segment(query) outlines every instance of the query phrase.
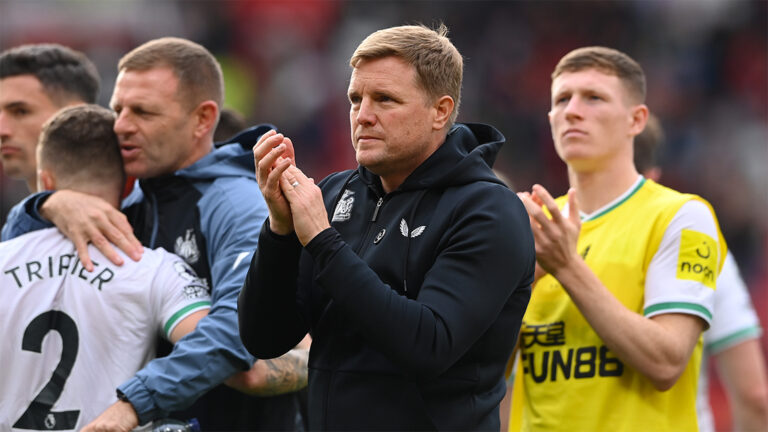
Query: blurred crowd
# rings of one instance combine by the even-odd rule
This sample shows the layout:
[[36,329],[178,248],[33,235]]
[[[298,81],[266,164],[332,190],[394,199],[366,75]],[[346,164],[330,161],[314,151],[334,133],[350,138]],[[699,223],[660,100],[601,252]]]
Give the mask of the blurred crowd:
[[[242,113],[249,123],[272,123],[293,137],[304,168],[317,179],[355,164],[348,132],[346,89],[349,77],[348,56],[358,41],[375,29],[401,24],[445,22],[451,30],[450,37],[465,57],[465,77],[459,122],[483,121],[497,126],[508,139],[496,166],[519,190],[529,190],[533,183],[541,183],[555,193],[564,193],[567,186],[564,167],[554,151],[547,118],[550,74],[558,58],[570,50],[583,45],[607,45],[628,53],[644,66],[648,81],[648,106],[661,119],[667,139],[661,155],[665,183],[678,190],[700,194],[715,206],[726,239],[739,263],[764,326],[768,319],[768,172],[768,4],[764,1],[522,1],[277,1],[69,1],[1,0],[0,5],[0,51],[22,43],[57,42],[82,51],[98,65],[103,84],[100,103],[106,106],[115,79],[117,59],[130,49],[151,38],[168,35],[185,37],[205,45],[221,61],[227,86],[225,105]],[[27,193],[25,184],[0,176],[0,222],[4,222],[7,211]]]

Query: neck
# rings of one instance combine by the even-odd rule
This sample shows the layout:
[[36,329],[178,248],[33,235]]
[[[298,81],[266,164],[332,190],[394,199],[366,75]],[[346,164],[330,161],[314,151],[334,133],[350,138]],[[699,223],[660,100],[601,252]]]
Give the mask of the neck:
[[638,174],[632,162],[622,164],[615,164],[609,169],[589,171],[578,171],[570,167],[568,171],[570,186],[576,189],[578,202],[580,210],[589,214],[601,208],[625,192],[638,179]]
[[399,168],[388,174],[380,174],[383,191],[388,194],[396,189],[423,163],[436,151],[445,143],[447,136],[447,129],[441,129],[434,132],[429,142],[426,146],[424,152],[420,153],[420,157],[412,159],[407,169]]
[[190,153],[176,166],[169,172],[164,174],[170,174],[176,171],[189,167],[210,153],[213,149],[213,143],[212,136],[208,136],[207,139],[204,139],[197,141],[192,145]]
[[114,208],[120,209],[120,196],[121,190],[114,184],[105,183],[101,185],[97,184],[91,184],[80,186],[65,187],[61,189],[69,189],[78,192],[98,197],[104,200]]
[[25,180],[30,193],[34,194],[34,193],[38,192],[37,185],[37,179],[36,175],[31,178],[32,179],[28,178]]

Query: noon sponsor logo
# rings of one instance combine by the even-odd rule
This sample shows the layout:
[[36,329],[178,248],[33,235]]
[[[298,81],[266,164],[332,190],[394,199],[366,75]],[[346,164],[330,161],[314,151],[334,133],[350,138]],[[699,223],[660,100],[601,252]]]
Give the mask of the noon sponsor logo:
[[713,238],[706,234],[694,230],[684,229],[681,233],[681,237],[676,276],[679,279],[698,281],[715,290],[715,282],[717,277],[718,261],[717,244]]

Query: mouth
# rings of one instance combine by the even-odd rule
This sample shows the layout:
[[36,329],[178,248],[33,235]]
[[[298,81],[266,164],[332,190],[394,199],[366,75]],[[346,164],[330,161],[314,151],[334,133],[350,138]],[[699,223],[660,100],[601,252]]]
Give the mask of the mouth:
[[376,140],[380,140],[380,138],[375,136],[369,135],[361,135],[356,138],[356,142],[361,143],[370,142]]
[[5,156],[9,156],[14,155],[21,154],[21,149],[17,147],[5,145],[1,145],[3,146],[0,146],[0,155]]
[[587,134],[586,132],[580,129],[572,128],[568,128],[562,135],[563,138],[576,137],[586,136]]
[[120,149],[123,159],[128,159],[136,157],[141,150],[140,147],[134,145],[128,144],[121,144]]

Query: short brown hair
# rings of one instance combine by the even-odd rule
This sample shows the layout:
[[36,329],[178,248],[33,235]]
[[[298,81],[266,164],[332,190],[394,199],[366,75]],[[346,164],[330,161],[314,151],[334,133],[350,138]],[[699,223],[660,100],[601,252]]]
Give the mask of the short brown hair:
[[598,46],[591,46],[576,49],[568,53],[559,61],[552,74],[552,81],[564,72],[575,72],[587,69],[596,69],[616,76],[620,79],[634,99],[639,103],[644,103],[646,95],[646,81],[642,67],[633,59],[623,52],[610,48]]
[[115,120],[115,113],[97,105],[90,104],[67,107],[57,112],[43,125],[38,146],[39,167],[52,171],[56,176],[59,183],[58,187],[85,185],[91,183],[114,184],[118,192],[126,181],[117,137],[113,129]]
[[454,99],[454,109],[449,121],[452,125],[458,114],[461,96],[461,88],[463,76],[463,58],[456,48],[447,37],[448,29],[443,23],[436,29],[432,29],[422,25],[410,25],[387,28],[374,32],[361,42],[351,57],[349,63],[354,69],[361,60],[369,60],[392,56],[399,57],[414,67],[417,73],[418,83],[434,101],[446,94]]
[[644,172],[654,167],[658,166],[657,153],[659,149],[663,144],[665,139],[665,135],[658,117],[651,113],[649,114],[646,125],[643,131],[634,137],[634,161],[637,171]]
[[178,93],[190,106],[195,106],[206,100],[213,100],[219,107],[223,106],[224,85],[222,72],[219,63],[207,49],[200,45],[186,39],[171,37],[163,37],[145,43],[134,49],[122,57],[118,64],[118,71],[129,70],[138,70],[142,71],[165,66],[170,67],[179,80]]

